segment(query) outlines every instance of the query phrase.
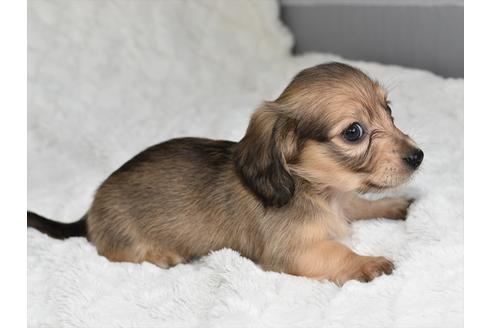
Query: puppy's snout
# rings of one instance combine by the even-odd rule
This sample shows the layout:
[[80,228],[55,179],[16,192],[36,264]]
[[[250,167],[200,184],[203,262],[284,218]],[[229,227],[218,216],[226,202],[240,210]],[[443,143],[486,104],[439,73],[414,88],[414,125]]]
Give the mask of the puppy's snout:
[[407,164],[407,165],[413,169],[417,169],[419,167],[423,160],[424,156],[424,154],[422,150],[417,148],[413,148],[406,157],[402,158]]

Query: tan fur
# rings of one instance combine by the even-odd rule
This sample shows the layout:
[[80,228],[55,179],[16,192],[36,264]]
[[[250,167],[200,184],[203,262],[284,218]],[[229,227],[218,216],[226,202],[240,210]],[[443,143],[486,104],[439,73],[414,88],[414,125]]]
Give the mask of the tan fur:
[[347,281],[354,279],[366,282],[372,280],[383,273],[390,274],[394,267],[390,261],[382,257],[364,256],[358,255],[342,244],[334,241],[322,240],[311,244],[304,248],[304,252],[300,253],[298,257],[294,260],[294,266],[293,273],[299,275],[305,276],[317,279],[327,279],[341,285]]
[[406,219],[407,211],[413,200],[402,197],[390,197],[372,201],[360,197],[354,193],[348,193],[343,196],[343,207],[348,219],[353,220],[357,220],[375,218],[384,218],[398,220],[402,220]]
[[[412,173],[402,159],[415,144],[410,138],[397,129],[387,111],[386,94],[382,88],[357,69],[338,63],[330,63],[307,69],[298,74],[276,101],[263,103],[253,115],[245,136],[239,143],[192,138],[174,139],[147,149],[114,172],[99,188],[88,214],[88,238],[96,245],[98,252],[113,261],[150,262],[162,267],[172,266],[225,247],[232,248],[261,265],[265,269],[322,279],[329,279],[341,284],[350,279],[369,281],[383,273],[390,274],[394,265],[386,258],[357,255],[336,240],[348,234],[350,220],[377,217],[404,219],[410,201],[400,198],[369,201],[356,196],[355,192],[383,189],[404,183]],[[359,122],[366,127],[368,135],[358,143],[348,143],[341,135],[352,122]]]
[[363,172],[354,172],[347,168],[341,166],[328,155],[324,151],[322,144],[314,141],[308,141],[299,157],[299,162],[291,166],[291,170],[321,189],[323,189],[327,186],[337,186],[338,191],[342,192],[354,190],[360,186],[363,179],[367,177],[367,174]]

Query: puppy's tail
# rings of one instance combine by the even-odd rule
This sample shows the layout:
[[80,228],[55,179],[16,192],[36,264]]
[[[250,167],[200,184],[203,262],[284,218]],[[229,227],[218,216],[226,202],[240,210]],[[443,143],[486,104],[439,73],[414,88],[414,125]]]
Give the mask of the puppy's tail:
[[71,223],[62,223],[50,220],[39,215],[35,213],[27,211],[27,227],[31,227],[36,229],[48,235],[53,238],[60,239],[65,239],[71,237],[87,237],[87,227],[86,223],[87,215],[85,215],[78,221]]

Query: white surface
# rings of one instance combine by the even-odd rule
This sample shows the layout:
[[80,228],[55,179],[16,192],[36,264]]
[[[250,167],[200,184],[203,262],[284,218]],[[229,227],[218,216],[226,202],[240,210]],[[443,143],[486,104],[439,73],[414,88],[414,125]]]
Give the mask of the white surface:
[[[339,58],[331,55],[315,54],[298,57],[289,56],[291,37],[279,22],[277,5],[272,1],[196,2],[158,1],[31,1],[29,5],[28,77],[28,207],[32,210],[61,221],[73,221],[83,215],[98,184],[122,163],[147,146],[169,138],[188,135],[238,140],[244,132],[251,112],[262,100],[275,98],[294,74],[303,68]],[[111,263],[97,254],[93,246],[83,239],[55,240],[28,229],[28,321],[30,327],[294,327],[462,327],[463,307],[463,80],[445,80],[427,72],[360,62],[347,62],[361,68],[388,86],[396,123],[419,142],[426,154],[422,170],[411,183],[398,192],[418,196],[406,222],[375,220],[355,224],[351,243],[359,253],[388,256],[395,261],[397,268],[393,275],[381,277],[368,284],[350,282],[340,288],[330,283],[264,271],[231,250],[221,250],[194,263],[163,270],[149,264]]]

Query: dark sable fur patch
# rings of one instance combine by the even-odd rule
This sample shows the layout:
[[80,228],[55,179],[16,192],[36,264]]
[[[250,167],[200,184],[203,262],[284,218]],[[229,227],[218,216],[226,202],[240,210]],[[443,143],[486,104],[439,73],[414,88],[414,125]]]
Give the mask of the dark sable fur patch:
[[71,237],[83,236],[87,236],[86,216],[83,217],[78,221],[71,223],[63,223],[50,220],[35,213],[27,211],[27,226],[34,228],[54,238],[61,239],[65,239]]
[[[302,120],[298,121],[278,113],[269,113],[271,117],[259,119],[253,118],[247,133],[239,145],[235,158],[236,168],[244,184],[255,193],[265,206],[281,207],[288,203],[295,193],[295,182],[285,165],[285,161],[295,161],[296,156],[302,148],[306,140],[315,140],[319,142],[328,142],[328,131],[326,126],[322,121],[308,120]],[[290,141],[293,152],[288,154],[283,153]],[[271,133],[267,132],[271,128]],[[266,134],[270,138],[265,138]]]
[[[266,206],[280,207],[286,205],[293,196],[295,191],[295,182],[285,166],[284,158],[281,149],[286,140],[289,131],[292,127],[292,122],[287,119],[275,116],[275,118],[271,118],[274,122],[266,122],[253,118],[247,133],[245,137],[240,141],[235,156],[235,160],[236,168],[243,182],[262,202]],[[271,134],[267,133],[270,126]],[[265,139],[265,135],[270,136]]]
[[172,157],[175,152],[179,152],[180,156],[186,156],[190,162],[206,163],[207,167],[214,167],[218,169],[222,168],[225,163],[231,160],[234,148],[237,143],[232,141],[216,140],[201,138],[186,137],[188,138],[176,138],[150,147],[140,153],[125,163],[112,174],[122,173],[133,170],[136,166],[141,166],[147,163],[156,162],[164,158]]
[[298,122],[296,128],[296,134],[300,140],[307,140],[311,139],[320,142],[324,142],[328,141],[328,129],[325,123],[321,121],[307,121],[301,120],[303,121]]

